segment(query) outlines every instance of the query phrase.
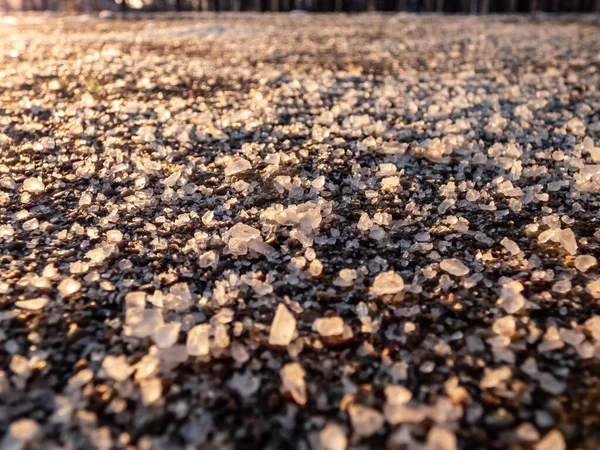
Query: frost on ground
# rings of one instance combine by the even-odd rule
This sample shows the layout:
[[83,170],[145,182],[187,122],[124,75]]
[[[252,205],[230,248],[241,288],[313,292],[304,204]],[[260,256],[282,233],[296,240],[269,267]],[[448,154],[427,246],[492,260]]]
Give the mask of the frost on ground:
[[3,19],[0,39],[0,449],[96,449],[285,448],[342,450],[348,447],[422,450],[599,448],[598,403],[600,396],[600,216],[600,35],[597,23],[581,20],[394,16],[197,15],[126,21],[45,17]]

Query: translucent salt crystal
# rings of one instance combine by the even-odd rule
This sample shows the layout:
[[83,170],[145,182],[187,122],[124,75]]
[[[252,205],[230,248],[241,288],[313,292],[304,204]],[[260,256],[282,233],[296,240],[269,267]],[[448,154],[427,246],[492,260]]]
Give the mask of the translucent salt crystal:
[[372,286],[370,289],[370,295],[380,296],[396,294],[402,291],[404,287],[404,282],[401,276],[392,271],[382,273],[378,274],[375,278]]
[[170,175],[170,176],[163,180],[163,183],[167,186],[172,188],[173,187],[177,184],[177,182],[181,176],[181,171],[175,171],[175,172]]
[[263,241],[262,238],[253,238],[248,241],[247,245],[249,250],[253,251],[259,254],[265,255],[269,255],[275,252],[275,249],[271,246]]
[[123,238],[123,233],[118,230],[111,230],[106,233],[107,239],[110,242],[116,243],[120,242]]
[[451,274],[452,275],[460,277],[468,275],[470,271],[468,267],[459,260],[455,258],[451,258],[449,259],[445,259],[441,261],[440,266],[441,269]]
[[32,177],[24,180],[23,185],[23,189],[27,192],[34,194],[38,194],[44,191],[45,187],[44,183],[40,180],[37,178]]
[[29,378],[32,372],[29,359],[19,354],[14,354],[11,359],[10,368],[12,372],[21,377],[25,379]]
[[38,219],[34,218],[24,222],[22,226],[23,230],[27,231],[31,231],[35,230],[39,228],[39,223]]
[[225,168],[225,173],[224,171],[225,176],[229,176],[237,174],[251,169],[251,163],[245,159],[241,158],[230,162]]
[[260,231],[252,227],[242,223],[239,223],[230,228],[227,233],[230,238],[234,238],[242,242],[247,242],[252,239],[261,237]]
[[277,308],[271,327],[269,338],[269,344],[272,345],[287,346],[291,341],[296,330],[296,320],[284,304],[280,303]]
[[78,204],[80,208],[91,204],[93,199],[91,194],[87,192],[86,192],[82,194],[79,200]]
[[592,336],[595,341],[600,341],[600,316],[594,316],[586,321],[584,324],[586,328],[592,335]]
[[203,214],[202,219],[203,224],[208,226],[214,222],[214,213],[211,209]]
[[372,221],[367,213],[362,213],[357,224],[357,228],[361,231],[366,232],[370,230],[373,225]]
[[558,238],[560,243],[565,250],[572,255],[577,254],[577,244],[575,236],[571,229],[563,229],[558,232]]
[[248,351],[244,345],[238,342],[234,342],[231,346],[231,354],[233,359],[238,363],[242,364],[250,359],[250,355]]
[[566,388],[566,384],[558,380],[550,373],[545,372],[538,375],[538,380],[542,389],[546,392],[553,395],[559,395],[563,393]]
[[332,422],[330,422],[323,428],[319,434],[319,438],[321,446],[323,450],[346,450],[347,446],[347,438],[345,433],[343,429],[338,425]]
[[125,335],[141,338],[145,338],[151,336],[158,327],[162,326],[163,322],[162,312],[157,309],[151,309],[145,310],[131,307],[132,311],[128,309],[126,312],[126,318],[127,326],[125,330]]
[[323,266],[320,260],[316,259],[314,259],[309,266],[309,271],[311,275],[315,277],[320,275],[322,273],[323,267]]
[[152,337],[157,347],[163,349],[172,347],[177,341],[181,327],[181,323],[177,322],[172,322],[157,327],[153,332]]
[[555,283],[552,287],[552,291],[555,292],[559,293],[564,294],[568,293],[571,289],[572,285],[570,281],[565,279],[566,280],[561,280]]
[[342,318],[338,316],[334,317],[317,318],[313,323],[312,329],[317,332],[323,337],[336,336],[341,335],[344,330],[344,322]]
[[339,272],[339,276],[334,281],[334,285],[342,287],[348,287],[353,285],[354,281],[357,277],[357,271],[353,269],[343,269]]
[[349,406],[348,410],[351,422],[355,433],[361,437],[369,437],[378,432],[383,427],[384,421],[384,416],[379,411],[365,406],[353,404]]
[[597,261],[595,257],[590,255],[579,255],[575,260],[575,266],[577,270],[584,273],[590,268],[596,265]]
[[514,334],[516,330],[516,326],[514,317],[509,315],[496,320],[492,326],[492,330],[497,334],[510,337]]
[[556,430],[552,430],[545,435],[540,442],[535,445],[534,448],[536,450],[566,450],[567,448],[565,441],[560,431]]
[[543,243],[545,243],[549,241],[549,240],[553,240],[557,239],[558,234],[557,234],[559,230],[553,229],[549,229],[539,234],[538,238],[538,242]]
[[525,422],[517,427],[516,433],[519,439],[526,442],[534,442],[538,441],[540,437],[539,433],[533,424],[529,422]]
[[600,278],[596,280],[591,282],[586,285],[586,289],[590,294],[593,298],[600,299]]
[[0,450],[22,450],[32,448],[37,448],[39,446],[32,444],[39,439],[41,431],[39,425],[33,419],[24,418],[11,423],[6,434],[0,443]]
[[486,369],[480,383],[480,387],[483,389],[494,388],[503,382],[511,378],[512,374],[512,369],[508,366],[503,366],[496,369]]
[[242,240],[235,238],[231,238],[228,243],[228,248],[232,255],[237,256],[242,256],[248,254],[248,246],[247,241]]
[[430,430],[427,436],[427,440],[425,446],[423,450],[457,450],[457,440],[455,434],[451,431],[445,428],[438,426],[433,426]]
[[15,306],[22,309],[31,310],[37,310],[41,309],[45,307],[50,300],[46,297],[40,297],[28,300],[24,300],[15,302]]
[[216,268],[219,260],[219,254],[213,250],[205,252],[199,256],[198,263],[201,268],[211,267],[214,269]]
[[156,378],[152,378],[148,379],[144,379],[140,384],[141,396],[143,405],[147,406],[151,405],[160,399],[162,395],[162,383],[160,379]]
[[210,350],[209,340],[210,328],[210,324],[199,324],[189,330],[186,345],[187,354],[191,356],[204,356],[209,354]]
[[525,303],[525,299],[521,292],[524,288],[522,284],[515,280],[509,279],[502,284],[501,296],[498,302],[507,313],[514,314],[524,307]]
[[518,245],[513,241],[505,237],[500,242],[503,247],[504,247],[514,256],[520,253],[520,249]]
[[385,387],[384,391],[386,398],[387,403],[396,405],[399,404],[405,404],[409,402],[412,398],[412,392],[404,386],[398,385],[389,385]]
[[60,294],[64,297],[69,296],[77,292],[81,289],[82,285],[78,280],[71,278],[67,278],[63,280],[60,283],[57,288]]
[[108,376],[114,380],[120,382],[126,380],[130,376],[134,369],[128,364],[125,354],[117,357],[111,355],[107,355],[102,363],[102,367]]
[[282,382],[282,391],[290,394],[296,403],[303,406],[307,400],[305,377],[305,372],[298,362],[293,362],[285,365],[280,371],[280,375]]
[[242,398],[246,398],[250,397],[256,393],[260,387],[261,383],[259,378],[253,375],[249,372],[242,374],[236,372],[233,376],[228,382],[228,386],[239,394]]
[[178,283],[171,286],[169,290],[169,294],[167,298],[168,302],[168,308],[177,311],[185,311],[189,309],[193,304],[194,299],[187,283]]

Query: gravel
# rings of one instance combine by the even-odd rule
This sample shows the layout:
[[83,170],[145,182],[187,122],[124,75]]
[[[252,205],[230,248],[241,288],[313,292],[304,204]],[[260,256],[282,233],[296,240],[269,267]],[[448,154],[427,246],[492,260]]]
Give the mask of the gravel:
[[0,449],[87,449],[296,448],[300,449],[391,448],[422,450],[599,448],[598,403],[600,396],[600,218],[600,27],[591,18],[459,17],[401,15],[200,15],[111,17],[36,15],[0,18]]

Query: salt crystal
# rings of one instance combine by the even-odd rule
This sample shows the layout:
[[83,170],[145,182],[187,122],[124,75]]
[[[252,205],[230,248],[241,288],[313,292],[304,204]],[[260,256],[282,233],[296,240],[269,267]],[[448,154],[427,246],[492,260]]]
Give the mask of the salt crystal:
[[362,405],[350,405],[348,409],[351,422],[355,433],[361,437],[369,437],[378,432],[383,426],[384,422],[384,418],[382,414],[376,410]]
[[538,380],[542,389],[546,392],[555,396],[563,393],[566,388],[566,384],[556,379],[553,375],[549,373],[543,372],[538,375]]
[[342,334],[344,330],[344,322],[342,318],[338,316],[339,317],[334,317],[318,318],[314,321],[312,327],[314,331],[318,332],[321,336],[326,337],[333,336],[337,336]]
[[577,244],[575,236],[571,229],[563,229],[558,232],[558,238],[560,243],[565,250],[572,255],[577,254]]
[[144,379],[140,384],[142,402],[144,406],[150,406],[161,398],[162,394],[162,383],[160,379],[156,378],[151,378],[149,379]]
[[465,276],[470,272],[470,269],[459,260],[455,258],[448,259],[444,259],[440,264],[440,268],[445,271],[452,275],[460,277]]
[[332,422],[330,422],[323,428],[319,434],[320,443],[323,450],[346,450],[347,446],[347,438],[345,433],[343,429],[338,425]]
[[19,450],[32,448],[38,448],[38,446],[33,444],[40,436],[41,431],[39,425],[33,420],[28,418],[24,418],[11,423],[6,434],[5,435],[0,444],[0,450]]
[[281,370],[280,375],[282,382],[282,392],[288,392],[299,405],[304,405],[307,399],[306,390],[306,386],[304,378],[305,372],[298,362],[293,362],[285,365]]
[[509,315],[496,320],[492,326],[492,330],[497,334],[511,337],[516,331],[516,326],[514,317]]
[[565,450],[567,449],[565,441],[560,431],[556,430],[552,430],[546,434],[542,440],[534,446],[534,450]]
[[284,304],[280,303],[277,308],[271,327],[269,339],[269,344],[272,345],[287,346],[291,341],[296,330],[296,320]]
[[571,289],[572,285],[570,281],[568,280],[561,280],[557,282],[552,286],[552,291],[555,292],[559,293],[564,294],[568,293]]
[[45,307],[49,301],[47,297],[40,297],[28,300],[24,300],[15,302],[15,306],[22,309],[33,310],[37,310],[41,309]]
[[409,402],[412,398],[412,392],[404,386],[398,385],[389,385],[385,387],[384,392],[386,397],[387,403],[392,404],[405,404]]
[[318,276],[322,273],[323,267],[322,263],[318,259],[314,259],[311,263],[309,267],[309,271],[312,276],[314,277]]
[[23,185],[23,189],[27,192],[34,194],[38,194],[44,191],[45,187],[44,183],[40,180],[37,178],[32,177],[24,180]]
[[600,278],[596,280],[591,282],[586,285],[586,289],[590,294],[593,298],[600,299]]
[[177,322],[171,322],[173,323],[164,324],[155,328],[152,337],[158,348],[164,349],[172,347],[177,341],[180,329],[181,329],[181,323]]
[[219,261],[219,254],[213,250],[209,251],[205,252],[199,256],[198,261],[199,266],[202,268],[212,267],[215,270]]
[[577,270],[584,273],[590,268],[595,266],[597,263],[597,261],[595,257],[590,255],[579,255],[575,260],[575,266]]
[[245,159],[241,158],[230,162],[225,168],[225,173],[224,171],[225,176],[229,176],[237,174],[248,170],[252,167],[249,161]]
[[128,364],[125,354],[117,357],[111,355],[107,355],[102,363],[102,367],[108,376],[116,381],[120,382],[126,380],[130,376],[134,369]]
[[596,341],[600,341],[600,316],[593,316],[584,323],[584,324],[587,329],[592,335],[593,339]]
[[227,234],[230,238],[234,238],[242,242],[247,242],[252,239],[261,237],[260,231],[252,227],[242,223],[238,223],[228,230]]
[[27,231],[31,231],[35,230],[39,228],[39,223],[38,219],[34,218],[24,222],[22,226],[23,230]]
[[457,440],[455,434],[449,430],[445,428],[438,426],[433,426],[430,430],[427,436],[427,440],[425,446],[423,450],[457,450]]
[[123,233],[118,230],[111,230],[106,233],[107,239],[110,242],[116,243],[120,242],[123,238]]
[[189,330],[186,345],[187,354],[191,356],[205,356],[209,354],[210,350],[209,342],[210,324],[199,324]]
[[517,427],[516,433],[520,440],[527,442],[534,442],[538,441],[540,437],[539,433],[533,424],[529,422],[525,422]]
[[370,289],[370,294],[376,296],[380,296],[396,294],[402,291],[404,287],[404,282],[401,276],[392,271],[382,273],[378,274],[375,278],[372,286]]
[[81,289],[82,285],[78,280],[71,278],[67,278],[63,280],[60,283],[57,288],[60,294],[64,297],[69,296],[77,292]]
[[518,255],[521,251],[519,247],[514,241],[509,239],[505,237],[500,242],[513,256]]
[[504,381],[510,379],[512,375],[512,369],[508,366],[503,366],[496,369],[486,369],[480,383],[481,389],[494,388]]

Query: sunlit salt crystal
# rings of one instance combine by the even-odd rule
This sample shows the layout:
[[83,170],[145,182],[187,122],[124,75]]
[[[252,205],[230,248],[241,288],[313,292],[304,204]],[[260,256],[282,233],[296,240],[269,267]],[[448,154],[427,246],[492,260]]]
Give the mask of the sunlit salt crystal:
[[15,235],[15,231],[13,227],[13,226],[7,224],[5,225],[0,225],[0,238],[9,238]]
[[565,250],[572,255],[577,254],[577,244],[575,236],[571,229],[564,229],[558,231],[558,238],[560,243]]
[[348,409],[351,422],[355,433],[361,437],[369,437],[378,432],[383,427],[384,421],[384,416],[377,410],[361,405],[350,405]]
[[118,230],[111,230],[106,233],[107,240],[110,242],[116,243],[120,242],[123,238],[123,233]]
[[523,285],[517,281],[511,280],[504,283],[501,292],[501,296],[498,302],[507,313],[514,314],[525,306],[525,299],[521,292],[523,289]]
[[427,440],[425,446],[423,450],[457,450],[457,440],[455,434],[451,431],[445,428],[438,426],[433,426],[430,430],[427,436]]
[[213,250],[205,252],[199,256],[198,261],[199,266],[202,268],[212,267],[214,269],[216,268],[219,261],[219,254]]
[[275,252],[275,249],[271,246],[263,241],[262,238],[252,238],[247,243],[248,249],[262,255],[269,255]]
[[560,431],[556,430],[552,430],[545,435],[539,443],[537,443],[534,447],[535,450],[565,450],[567,449],[565,441]]
[[392,271],[382,273],[378,274],[375,278],[372,286],[370,289],[370,295],[380,296],[396,294],[402,291],[404,287],[404,282],[401,276]]
[[399,404],[405,404],[409,402],[412,398],[412,392],[404,386],[398,385],[389,385],[385,387],[384,391],[386,398],[387,403],[396,405]]
[[558,293],[564,294],[569,292],[571,289],[572,285],[570,281],[565,279],[566,280],[561,280],[555,283],[552,287],[552,291]]
[[497,334],[511,337],[516,331],[516,326],[514,317],[509,315],[496,320],[492,326],[492,330]]
[[366,232],[370,230],[373,225],[372,221],[367,213],[362,213],[357,224],[357,228],[361,231]]
[[305,378],[304,380],[305,372],[298,362],[293,362],[285,365],[280,371],[280,375],[282,382],[281,390],[290,394],[296,403],[303,406],[307,400],[306,387]]
[[11,423],[6,434],[0,443],[0,450],[23,450],[31,448],[38,448],[38,446],[32,444],[39,439],[41,431],[39,425],[33,419],[24,418]]
[[323,266],[320,260],[316,259],[314,259],[309,266],[309,271],[311,275],[315,277],[320,275],[322,273],[323,267]]
[[468,267],[459,260],[455,258],[446,259],[440,262],[440,267],[441,269],[451,274],[452,275],[460,277],[468,275],[470,271]]
[[518,245],[513,241],[505,237],[500,242],[500,244],[508,250],[513,256],[519,254],[521,250],[520,249]]
[[284,304],[280,303],[277,308],[271,327],[269,338],[269,344],[272,345],[287,346],[291,341],[296,330],[296,320]]
[[23,356],[19,354],[14,354],[11,359],[10,366],[11,371],[20,377],[26,379],[30,377],[32,373],[32,370],[30,364],[30,360]]
[[152,335],[153,340],[157,346],[159,348],[163,349],[172,347],[177,341],[181,327],[181,323],[177,322],[173,322],[159,326],[155,329]]
[[250,239],[259,238],[261,237],[260,231],[252,227],[242,223],[239,223],[230,228],[227,233],[230,238],[234,238],[240,241],[245,242],[249,241]]
[[231,162],[225,167],[225,173],[224,171],[225,176],[229,176],[237,174],[251,169],[251,163],[245,159],[242,158]]
[[228,243],[228,248],[232,255],[237,256],[242,256],[248,254],[248,246],[247,241],[232,237]]
[[540,436],[539,432],[537,430],[534,425],[529,422],[525,422],[517,427],[516,433],[519,439],[526,442],[535,442],[539,440]]
[[177,311],[185,311],[189,309],[193,304],[194,299],[187,283],[176,283],[170,287],[169,291],[168,302],[168,308]]
[[151,336],[157,328],[163,325],[163,321],[162,312],[157,309],[140,310],[136,308],[131,308],[131,312],[129,309],[126,314],[127,327],[125,331],[126,335],[141,338],[145,338]]
[[210,324],[199,324],[189,330],[186,345],[187,354],[191,356],[204,356],[209,354],[210,350],[209,340],[210,328]]
[[140,384],[142,403],[146,406],[151,405],[160,399],[162,395],[162,383],[160,379],[156,378],[151,378],[149,379],[144,379]]
[[338,425],[332,422],[331,422],[323,428],[319,434],[319,438],[321,446],[323,450],[346,450],[347,446],[347,438],[343,429]]
[[90,205],[92,202],[93,198],[91,194],[87,192],[86,192],[81,195],[81,196],[78,203],[79,207],[82,208],[85,206]]
[[39,228],[39,223],[38,219],[34,218],[31,219],[23,223],[22,228],[26,231],[31,231],[35,230]]
[[575,266],[577,270],[584,273],[590,268],[596,265],[597,261],[595,257],[590,255],[579,255],[575,260]]
[[400,178],[397,176],[389,176],[391,177],[386,177],[381,180],[381,185],[383,189],[391,190],[399,186],[400,184]]
[[251,397],[253,395],[257,392],[261,385],[259,377],[254,376],[249,372],[242,374],[236,372],[233,376],[228,382],[228,386],[239,394],[243,398]]
[[338,316],[334,317],[317,318],[313,323],[312,329],[317,332],[323,337],[336,336],[341,335],[344,330],[344,322],[342,318]]
[[595,341],[600,341],[600,316],[594,316],[586,321],[584,324],[586,328],[592,335],[592,336]]
[[172,188],[173,187],[177,184],[177,182],[181,176],[181,171],[175,171],[175,172],[170,175],[170,176],[163,180],[163,183],[167,186]]
[[590,295],[594,298],[600,299],[600,278],[596,280],[591,282],[586,285],[586,289],[590,294]]
[[339,276],[334,281],[334,285],[342,287],[348,287],[354,285],[354,280],[358,277],[356,270],[352,269],[343,269],[339,272]]
[[203,224],[208,226],[214,222],[214,213],[211,209],[203,214],[202,219]]
[[558,232],[561,230],[553,229],[548,229],[550,230],[543,231],[538,237],[538,242],[543,243],[545,243],[549,241],[549,240],[553,240],[558,238]]
[[242,364],[250,359],[250,355],[248,351],[244,345],[238,342],[234,342],[231,346],[231,355],[234,360],[238,363]]
[[40,180],[37,178],[32,177],[24,180],[23,185],[23,189],[27,192],[34,194],[38,194],[44,191],[45,187],[44,183]]
[[120,382],[126,380],[130,376],[134,369],[128,364],[125,354],[117,357],[111,355],[107,355],[102,363],[102,367],[108,376],[116,381]]
[[77,292],[81,289],[82,285],[78,280],[71,278],[67,278],[63,280],[60,283],[57,288],[60,294],[64,297],[71,295]]
[[49,300],[47,297],[41,297],[33,299],[18,301],[14,304],[19,308],[29,310],[38,310],[44,308],[48,304]]
[[503,382],[511,378],[512,374],[512,369],[508,366],[503,366],[496,369],[485,369],[484,375],[481,380],[480,385],[482,389],[494,388]]

